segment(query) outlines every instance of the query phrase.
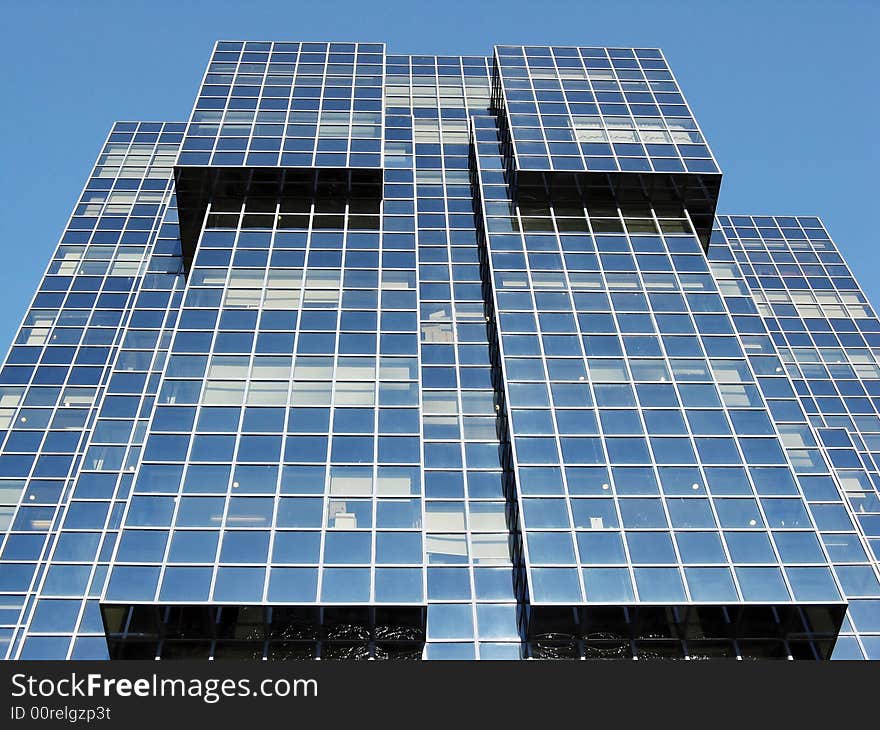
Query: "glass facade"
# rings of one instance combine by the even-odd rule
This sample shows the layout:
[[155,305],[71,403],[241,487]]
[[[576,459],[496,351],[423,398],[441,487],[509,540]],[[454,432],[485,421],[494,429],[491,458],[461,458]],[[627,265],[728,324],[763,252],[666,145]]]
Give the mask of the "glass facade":
[[530,658],[880,658],[880,416],[880,323],[818,218],[714,216],[721,172],[659,49],[497,46],[489,57],[399,56],[377,43],[217,42],[188,123],[117,123],[111,131],[0,373],[0,519],[0,643],[7,658],[525,659]]

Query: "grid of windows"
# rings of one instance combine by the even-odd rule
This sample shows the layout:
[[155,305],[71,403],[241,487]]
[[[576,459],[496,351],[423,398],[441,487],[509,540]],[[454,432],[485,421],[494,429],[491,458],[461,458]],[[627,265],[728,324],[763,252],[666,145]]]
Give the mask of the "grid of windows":
[[[774,356],[745,358],[698,241],[685,218],[659,219],[652,209],[583,208],[530,205],[527,217],[514,205],[499,173],[489,170],[480,175],[486,213],[488,266],[492,279],[530,590],[531,603],[773,602],[839,600],[839,593],[798,486],[756,383],[756,374],[776,370],[780,361]],[[500,155],[500,137],[491,118],[474,118],[480,158]]]
[[340,230],[263,230],[205,229],[189,280],[171,350],[106,593],[108,602],[121,598],[166,602],[297,603],[417,603],[423,600],[422,522],[415,258],[411,236],[386,235],[381,244],[379,232]]
[[718,167],[660,49],[495,46],[493,103],[506,113],[517,170],[667,172],[719,173]]
[[119,122],[110,133],[0,373],[4,440],[0,462],[4,539],[0,556],[0,589],[3,593],[3,653],[26,658],[93,657],[107,653],[98,603],[140,447],[162,365],[162,335],[181,263],[172,212],[166,212],[171,190],[171,168],[182,138],[183,124]]
[[709,252],[712,269],[722,288],[741,313],[738,329],[765,329],[775,345],[798,402],[770,401],[771,412],[790,450],[812,445],[824,454],[822,462],[801,461],[803,470],[813,472],[809,501],[849,606],[849,619],[835,649],[838,657],[880,659],[880,626],[876,618],[880,595],[877,566],[880,549],[880,502],[878,498],[880,447],[880,421],[878,417],[880,322],[818,218],[812,217],[720,216]]
[[496,413],[497,398],[493,383],[468,166],[468,114],[488,108],[489,74],[486,58],[410,57],[389,56],[386,108],[386,166],[385,207],[386,219],[392,211],[415,211],[419,286],[419,318],[425,479],[427,591],[428,604],[426,658],[518,658],[521,654],[519,623],[521,610],[514,581],[510,507],[506,497]]
[[385,65],[383,44],[258,42],[219,41],[216,45],[188,125],[178,165],[361,168],[382,168],[383,93]]

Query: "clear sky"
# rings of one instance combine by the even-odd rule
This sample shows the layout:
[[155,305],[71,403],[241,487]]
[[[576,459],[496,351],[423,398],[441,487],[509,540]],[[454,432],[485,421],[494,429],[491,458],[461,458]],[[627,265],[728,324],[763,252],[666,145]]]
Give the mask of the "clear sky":
[[215,39],[385,41],[391,54],[489,55],[492,45],[507,43],[662,47],[724,171],[719,213],[820,215],[874,304],[880,305],[880,242],[873,226],[880,186],[873,171],[880,165],[877,37],[880,26],[879,0],[531,0],[395,0],[173,0],[4,0],[0,74],[0,237],[0,347],[5,353],[111,123],[118,119],[185,121]]

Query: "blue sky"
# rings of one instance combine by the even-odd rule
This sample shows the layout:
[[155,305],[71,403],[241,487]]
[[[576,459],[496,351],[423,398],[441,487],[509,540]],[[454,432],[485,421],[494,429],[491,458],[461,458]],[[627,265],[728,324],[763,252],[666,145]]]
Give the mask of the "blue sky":
[[13,336],[108,129],[114,120],[186,120],[213,41],[219,38],[385,41],[391,53],[488,54],[494,43],[660,46],[666,55],[725,173],[719,212],[731,213],[820,215],[873,302],[880,305],[880,248],[872,222],[880,187],[872,171],[880,162],[876,131],[878,112],[876,40],[880,25],[880,4],[874,0],[664,0],[556,0],[541,3],[516,0],[446,0],[442,1],[336,0],[330,3],[289,0],[125,0],[34,0],[4,4],[4,42],[0,47],[0,93],[5,111],[0,117],[0,241],[4,251],[0,273],[0,342],[4,351]]

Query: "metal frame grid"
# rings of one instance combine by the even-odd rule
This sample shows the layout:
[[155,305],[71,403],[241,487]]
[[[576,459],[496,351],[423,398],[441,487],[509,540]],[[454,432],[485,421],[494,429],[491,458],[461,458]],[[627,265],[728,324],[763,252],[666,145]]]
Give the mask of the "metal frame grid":
[[713,272],[724,290],[749,306],[748,312],[761,317],[800,404],[800,409],[771,407],[775,421],[792,451],[808,445],[822,451],[824,467],[820,472],[815,465],[803,464],[816,473],[808,499],[849,606],[847,622],[835,652],[842,658],[880,659],[880,644],[878,559],[880,555],[880,504],[878,500],[880,437],[880,421],[878,417],[880,322],[819,218],[811,216],[720,216],[709,252]]
[[[85,637],[72,644],[74,633],[103,635],[97,606],[120,519],[143,438],[142,404],[148,405],[163,362],[153,354],[162,343],[160,333],[173,302],[170,293],[180,268],[179,243],[160,240],[173,216],[165,212],[171,196],[171,168],[185,125],[174,123],[119,122],[112,129],[9,354],[4,372],[8,430],[3,449],[4,492],[22,496],[4,538],[0,562],[5,603],[4,654],[37,658],[92,656],[106,640]],[[101,483],[87,483],[82,471],[90,467],[104,471]]]
[[[777,360],[746,360],[700,249],[685,219],[658,220],[653,211],[588,210],[530,210],[526,219],[492,172],[481,172],[487,235],[489,274],[492,278],[520,508],[522,512],[531,603],[670,603],[740,601],[841,600],[822,548],[790,570],[770,546],[769,529],[799,529],[815,542],[815,529],[757,388],[753,364],[765,370]],[[486,156],[495,170],[500,166],[499,137],[494,125],[482,128],[474,122],[479,162]],[[750,560],[745,545],[734,554],[734,541],[765,542],[774,562],[783,566],[791,593],[766,561]],[[692,545],[690,559],[682,559],[682,540],[710,536],[713,532],[717,549]],[[626,226],[642,235],[622,236]],[[659,233],[677,227],[682,235]]]
[[311,43],[218,41],[206,70],[178,160],[178,166],[242,166],[277,167],[382,168],[384,44],[346,43]]
[[720,173],[719,168],[676,81],[659,49],[495,46],[493,100],[507,115],[517,169],[526,170]]

